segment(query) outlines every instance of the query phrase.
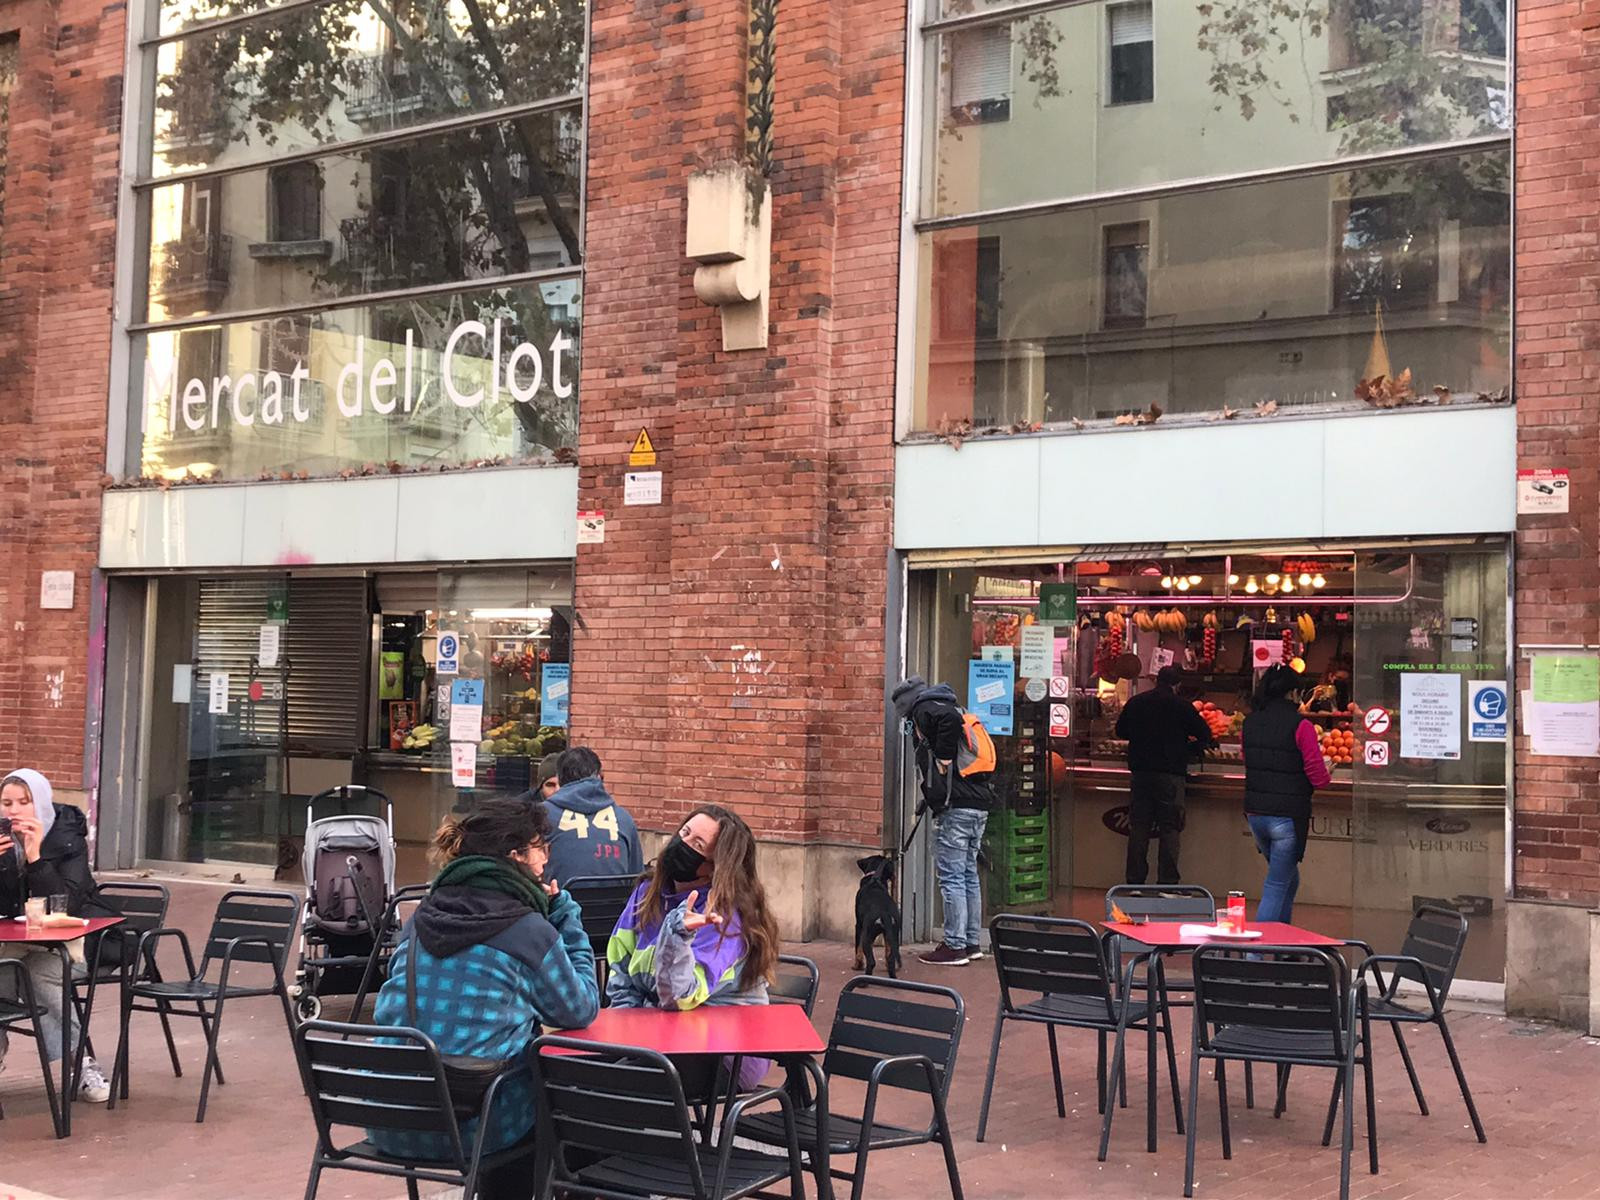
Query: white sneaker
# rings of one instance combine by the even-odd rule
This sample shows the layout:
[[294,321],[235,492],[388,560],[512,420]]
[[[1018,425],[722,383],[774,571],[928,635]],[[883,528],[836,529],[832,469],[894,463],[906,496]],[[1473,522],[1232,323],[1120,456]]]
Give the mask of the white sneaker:
[[78,1084],[78,1093],[81,1100],[93,1103],[107,1103],[111,1093],[110,1085],[93,1058],[85,1056]]

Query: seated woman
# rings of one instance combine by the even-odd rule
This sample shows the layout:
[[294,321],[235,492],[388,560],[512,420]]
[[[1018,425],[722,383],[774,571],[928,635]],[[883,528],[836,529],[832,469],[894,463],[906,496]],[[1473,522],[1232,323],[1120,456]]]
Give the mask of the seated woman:
[[[612,1007],[656,1007],[688,1010],[703,1005],[765,1004],[779,951],[778,931],[756,870],[756,842],[748,825],[735,813],[712,803],[698,806],[658,856],[646,879],[634,890],[612,934],[607,951],[610,973],[607,990]],[[771,1065],[764,1060],[744,1060],[739,1075],[740,1088],[754,1087]]]
[[[442,1054],[504,1061],[518,1058],[544,1025],[557,1030],[588,1026],[600,1010],[593,952],[582,926],[579,905],[554,881],[543,881],[550,827],[543,806],[495,799],[443,824],[434,839],[434,855],[442,865],[430,892],[403,931],[374,1011],[376,1024],[417,1028],[433,1039]],[[485,1152],[503,1150],[529,1135],[535,1123],[530,1082],[519,1076],[498,1091]],[[370,1138],[382,1151],[410,1159],[447,1159],[451,1153],[446,1141],[436,1136],[371,1130]],[[529,1162],[513,1162],[485,1176],[480,1200],[532,1196],[535,1176]],[[476,1137],[475,1118],[461,1125],[464,1144]]]
[[[40,772],[24,768],[12,771],[0,781],[0,817],[10,819],[9,833],[0,832],[0,915],[22,915],[27,898],[44,899],[65,894],[69,914],[81,916],[115,915],[95,899],[96,885],[88,866],[87,822],[83,811],[71,805],[54,806],[52,786]],[[72,1012],[62,1013],[62,960],[53,947],[11,943],[0,946],[0,959],[21,960],[31,979],[35,1000],[46,1010],[37,1030],[52,1064],[60,1061],[63,1020],[72,1036]],[[109,1084],[92,1056],[85,1055],[77,1098],[103,1104],[110,1096]],[[5,1056],[6,1038],[0,1031],[0,1060]]]

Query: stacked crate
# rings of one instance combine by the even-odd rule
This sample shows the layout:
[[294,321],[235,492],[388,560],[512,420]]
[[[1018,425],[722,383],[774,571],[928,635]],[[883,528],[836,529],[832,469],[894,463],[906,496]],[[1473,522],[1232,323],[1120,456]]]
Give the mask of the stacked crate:
[[998,869],[997,898],[1008,907],[1024,904],[1048,904],[1052,898],[1051,875],[1051,844],[1048,810],[1027,816],[1006,810],[993,815],[990,822],[992,857]]

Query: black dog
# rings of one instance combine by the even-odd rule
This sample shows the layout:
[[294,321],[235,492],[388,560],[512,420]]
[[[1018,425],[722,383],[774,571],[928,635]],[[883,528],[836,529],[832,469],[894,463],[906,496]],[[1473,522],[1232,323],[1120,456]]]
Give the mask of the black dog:
[[858,860],[857,865],[863,874],[856,896],[855,969],[871,976],[875,971],[874,943],[881,936],[884,943],[886,968],[890,979],[897,978],[900,966],[901,911],[892,893],[895,865],[892,855],[876,854]]

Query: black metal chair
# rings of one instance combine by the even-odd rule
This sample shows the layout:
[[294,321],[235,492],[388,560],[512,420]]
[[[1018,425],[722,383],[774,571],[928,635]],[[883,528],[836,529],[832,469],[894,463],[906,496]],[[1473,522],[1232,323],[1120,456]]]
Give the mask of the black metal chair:
[[[324,1170],[344,1170],[406,1179],[408,1196],[416,1200],[420,1181],[460,1184],[468,1200],[474,1196],[481,1172],[535,1153],[531,1140],[489,1155],[484,1150],[494,1104],[503,1086],[516,1072],[503,1073],[489,1084],[478,1112],[478,1130],[468,1149],[437,1046],[424,1033],[412,1028],[347,1024],[314,1020],[295,1030],[292,1042],[318,1134],[305,1196],[314,1200]],[[404,1137],[434,1136],[448,1148],[448,1157],[437,1159],[407,1159],[385,1152],[371,1141],[371,1131],[391,1132]],[[361,1140],[337,1146],[333,1128],[349,1126],[362,1130]]]
[[609,973],[607,953],[610,937],[638,881],[637,876],[588,876],[560,882],[579,904],[582,911],[582,924],[593,949],[602,1007],[607,1004],[607,984]]
[[366,998],[375,986],[381,986],[387,977],[388,962],[398,941],[403,925],[400,914],[403,906],[419,904],[431,892],[431,884],[407,885],[397,890],[388,903],[374,933],[374,943],[360,982],[354,996],[349,1013],[352,1020],[359,1021]]
[[[875,1151],[935,1143],[942,1147],[953,1200],[963,1200],[959,1171],[946,1111],[946,1097],[955,1066],[966,1014],[961,996],[950,988],[907,981],[857,976],[842,988],[822,1067],[807,1059],[805,1064],[817,1098],[815,1104],[794,1114],[802,1146],[814,1170],[852,1181],[851,1200],[859,1200],[864,1193],[869,1153]],[[877,1104],[883,1088],[896,1088],[930,1097],[930,1124],[917,1130],[877,1120]],[[833,1112],[831,1094],[835,1080],[852,1079],[867,1085],[860,1118]],[[769,1145],[781,1145],[782,1131],[770,1115],[761,1115],[748,1122],[742,1136]],[[830,1162],[833,1155],[855,1155],[853,1172],[833,1170]]]
[[0,960],[0,1031],[8,1035],[14,1033],[32,1038],[36,1044],[54,1130],[58,1138],[66,1136],[62,1099],[58,1094],[44,1034],[39,1031],[38,1021],[47,1012],[36,997],[31,977],[21,960]]
[[[797,1131],[791,1101],[781,1088],[771,1088],[739,1098],[726,1112],[714,1149],[698,1141],[678,1070],[667,1057],[646,1049],[546,1035],[534,1041],[530,1058],[537,1095],[540,1197],[549,1198],[553,1186],[608,1200],[643,1200],[654,1195],[689,1200],[735,1200],[739,1197],[775,1195],[766,1190],[787,1180],[790,1196],[800,1200],[805,1196]],[[784,1133],[785,1156],[734,1147],[753,1107],[770,1102],[780,1105],[776,1118]]]
[[1366,995],[1359,981],[1352,983],[1348,966],[1340,956],[1321,949],[1275,946],[1254,947],[1248,955],[1233,947],[1204,946],[1196,950],[1192,959],[1195,989],[1184,1196],[1193,1196],[1201,1061],[1210,1059],[1215,1064],[1223,1158],[1232,1159],[1225,1063],[1231,1061],[1268,1063],[1282,1070],[1295,1065],[1333,1069],[1338,1073],[1322,1144],[1328,1146],[1339,1099],[1344,1096],[1339,1200],[1348,1200],[1353,1131],[1355,1068],[1360,1065],[1364,1074],[1370,1171],[1378,1172],[1378,1146]]
[[[162,977],[153,956],[135,964],[138,941],[143,934],[163,928],[170,903],[170,891],[160,884],[109,882],[96,887],[95,898],[124,917],[122,923],[96,936],[98,955],[91,946],[83,964],[74,963],[73,1000],[79,1026],[84,1032],[78,1051],[79,1066],[84,1053],[95,1054],[89,1028],[96,994],[100,984],[121,984],[125,967],[133,980],[161,982]],[[161,1012],[162,1028],[175,1074],[181,1077],[181,1068],[167,1012]]]
[[815,961],[805,957],[794,955],[780,955],[778,959],[779,968],[775,982],[769,989],[769,999],[771,1003],[798,1003],[809,1018],[812,1014],[819,989],[820,973]]
[[[1460,963],[1468,932],[1468,921],[1459,911],[1425,904],[1414,913],[1399,955],[1375,955],[1369,945],[1354,942],[1368,955],[1358,968],[1362,977],[1371,974],[1377,991],[1369,1000],[1370,1019],[1390,1023],[1422,1116],[1430,1113],[1402,1031],[1404,1024],[1433,1024],[1438,1027],[1479,1143],[1488,1141],[1443,1012]],[[1421,985],[1426,997],[1427,1008],[1409,1003],[1399,993],[1402,980]],[[1381,972],[1384,964],[1392,969],[1387,981]]]
[[[1004,1026],[1008,1020],[1045,1025],[1049,1042],[1058,1116],[1066,1117],[1056,1033],[1057,1026],[1097,1032],[1097,1096],[1103,1124],[1098,1160],[1105,1161],[1114,1109],[1109,1080],[1123,1078],[1126,1036],[1130,1029],[1147,1033],[1147,1149],[1156,1151],[1157,1063],[1156,1034],[1164,1037],[1177,1133],[1184,1133],[1176,1059],[1158,956],[1143,956],[1150,981],[1144,1001],[1135,998],[1133,980],[1140,959],[1129,963],[1119,984],[1110,947],[1089,923],[1072,919],[1001,914],[990,922],[991,942],[1001,989],[976,1140],[984,1141]],[[1041,992],[1039,1000],[1018,1001],[1013,992]],[[1106,1050],[1108,1034],[1114,1037],[1114,1050],[1108,1076]]]
[[[286,959],[299,923],[301,899],[291,893],[269,890],[234,889],[225,893],[220,901],[197,969],[187,935],[182,930],[166,928],[150,931],[139,937],[135,962],[153,958],[161,939],[176,938],[181,946],[189,977],[181,980],[136,982],[123,990],[120,1039],[113,1073],[111,1105],[115,1106],[119,1083],[126,1098],[129,1074],[129,1031],[132,1012],[140,1011],[199,1018],[207,1040],[207,1056],[195,1122],[203,1122],[213,1074],[219,1084],[225,1084],[217,1049],[224,1005],[227,1000],[275,995],[281,1000],[287,1028],[294,1030],[294,1018],[285,981]],[[271,967],[272,983],[239,984],[231,979],[235,964],[252,963]],[[172,1006],[179,1002],[196,1004],[193,1013]],[[216,980],[208,978],[214,963],[221,964]]]

